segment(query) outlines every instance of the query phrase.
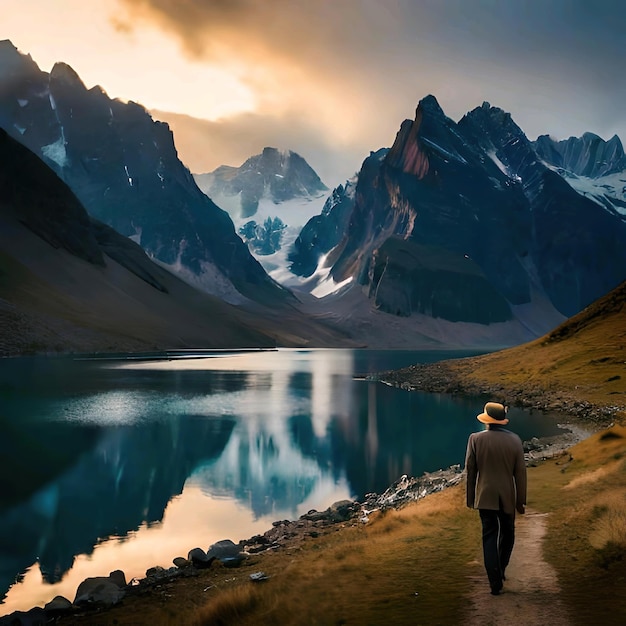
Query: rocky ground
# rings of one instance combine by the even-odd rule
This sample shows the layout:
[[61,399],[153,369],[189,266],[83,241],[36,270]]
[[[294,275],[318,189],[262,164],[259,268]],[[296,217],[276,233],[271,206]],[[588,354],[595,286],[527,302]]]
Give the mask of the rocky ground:
[[606,404],[593,403],[582,398],[574,385],[571,389],[555,388],[549,389],[539,381],[533,385],[526,384],[518,386],[492,380],[476,380],[466,374],[471,367],[472,359],[458,359],[460,360],[415,365],[399,370],[380,373],[375,378],[387,384],[411,391],[419,390],[429,392],[480,396],[509,405],[549,412],[557,412],[578,423],[597,428],[606,427],[624,412],[626,408],[623,403]]

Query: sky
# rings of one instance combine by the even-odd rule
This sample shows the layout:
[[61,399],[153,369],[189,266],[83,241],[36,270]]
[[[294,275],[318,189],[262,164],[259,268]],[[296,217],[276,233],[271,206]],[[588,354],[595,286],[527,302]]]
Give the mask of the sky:
[[42,70],[49,71],[57,60],[71,65],[88,87],[99,83],[111,97],[138,102],[172,127],[180,157],[193,173],[209,172],[220,164],[237,165],[266,146],[295,150],[307,160],[330,187],[354,174],[370,151],[391,145],[403,119],[413,118],[420,98],[433,93],[448,116],[456,120],[485,101],[508,111],[530,139],[546,133],[560,139],[592,131],[607,140],[616,133],[626,142],[626,2],[615,0],[0,0],[0,39],[10,39],[21,52],[30,54]]

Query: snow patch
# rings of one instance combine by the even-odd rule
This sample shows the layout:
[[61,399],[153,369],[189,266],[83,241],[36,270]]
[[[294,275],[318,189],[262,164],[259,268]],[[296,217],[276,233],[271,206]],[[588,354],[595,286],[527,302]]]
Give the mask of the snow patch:
[[27,106],[29,102],[27,99],[19,99],[18,97],[17,101],[20,107],[23,108]]
[[498,168],[499,168],[501,172],[511,179],[519,182],[523,182],[520,176],[516,174],[511,174],[509,169],[498,157],[495,150],[487,151],[487,154]]
[[26,129],[26,128],[19,126],[15,123],[13,125],[16,130],[21,134],[23,135],[25,133]]
[[228,196],[219,194],[212,196],[212,200],[221,208],[229,213],[236,231],[240,237],[239,229],[249,221],[254,221],[261,226],[269,218],[273,219],[277,216],[287,227],[282,231],[281,248],[272,255],[260,255],[251,250],[251,253],[273,280],[284,286],[289,288],[301,286],[307,280],[293,274],[288,269],[289,264],[287,257],[303,226],[314,216],[321,214],[326,198],[324,194],[314,197],[296,198],[277,204],[269,197],[265,197],[260,200],[256,213],[248,217],[241,217],[241,195]]
[[467,162],[461,155],[453,153],[445,149],[434,142],[426,138],[422,137],[421,141],[432,148],[454,160],[458,161],[464,164],[467,164]]
[[54,162],[61,167],[65,167],[68,163],[68,159],[63,136],[61,136],[56,142],[46,145],[41,148],[42,153],[45,157]]
[[133,180],[129,173],[127,165],[124,165],[124,168],[129,185],[130,186],[132,187],[133,185]]
[[329,275],[312,290],[312,295],[319,299],[323,298],[332,294],[336,294],[343,290],[343,288],[349,285],[353,281],[353,277],[349,277],[343,281],[338,283]]
[[616,212],[626,218],[626,207],[620,205],[611,201],[626,202],[626,172],[618,172],[594,179],[589,177],[578,176],[566,170],[550,166],[550,169],[560,174],[563,178],[575,191],[599,205],[609,212]]
[[142,228],[140,227],[135,226],[135,233],[132,235],[128,236],[128,240],[129,239],[133,241],[139,245],[141,245]]

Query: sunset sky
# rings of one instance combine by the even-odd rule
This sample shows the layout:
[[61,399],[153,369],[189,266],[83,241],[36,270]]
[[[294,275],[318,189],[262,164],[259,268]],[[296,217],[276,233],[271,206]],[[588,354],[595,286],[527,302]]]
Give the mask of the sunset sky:
[[[53,0],[1,0],[0,39],[10,39],[20,51],[30,54],[42,70],[49,71],[56,60],[71,64],[89,88],[99,83],[111,97],[136,101],[172,125],[180,156],[193,172],[206,172],[223,163],[237,165],[267,145],[296,150],[309,161],[328,185],[335,185],[354,173],[371,150],[391,145],[402,120],[413,117],[418,100],[432,92],[448,116],[456,120],[485,100],[510,112],[531,140],[546,132],[560,139],[592,130],[607,140],[615,133],[626,141],[626,8],[622,0]],[[206,121],[201,123],[156,112],[177,113]]]

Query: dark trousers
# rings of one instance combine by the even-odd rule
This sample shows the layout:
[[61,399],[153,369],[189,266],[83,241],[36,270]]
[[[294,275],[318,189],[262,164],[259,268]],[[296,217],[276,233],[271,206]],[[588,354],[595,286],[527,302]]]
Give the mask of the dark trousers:
[[484,564],[491,588],[499,591],[501,588],[505,570],[509,562],[515,539],[515,519],[513,515],[507,514],[500,510],[479,509],[482,526],[482,533]]

